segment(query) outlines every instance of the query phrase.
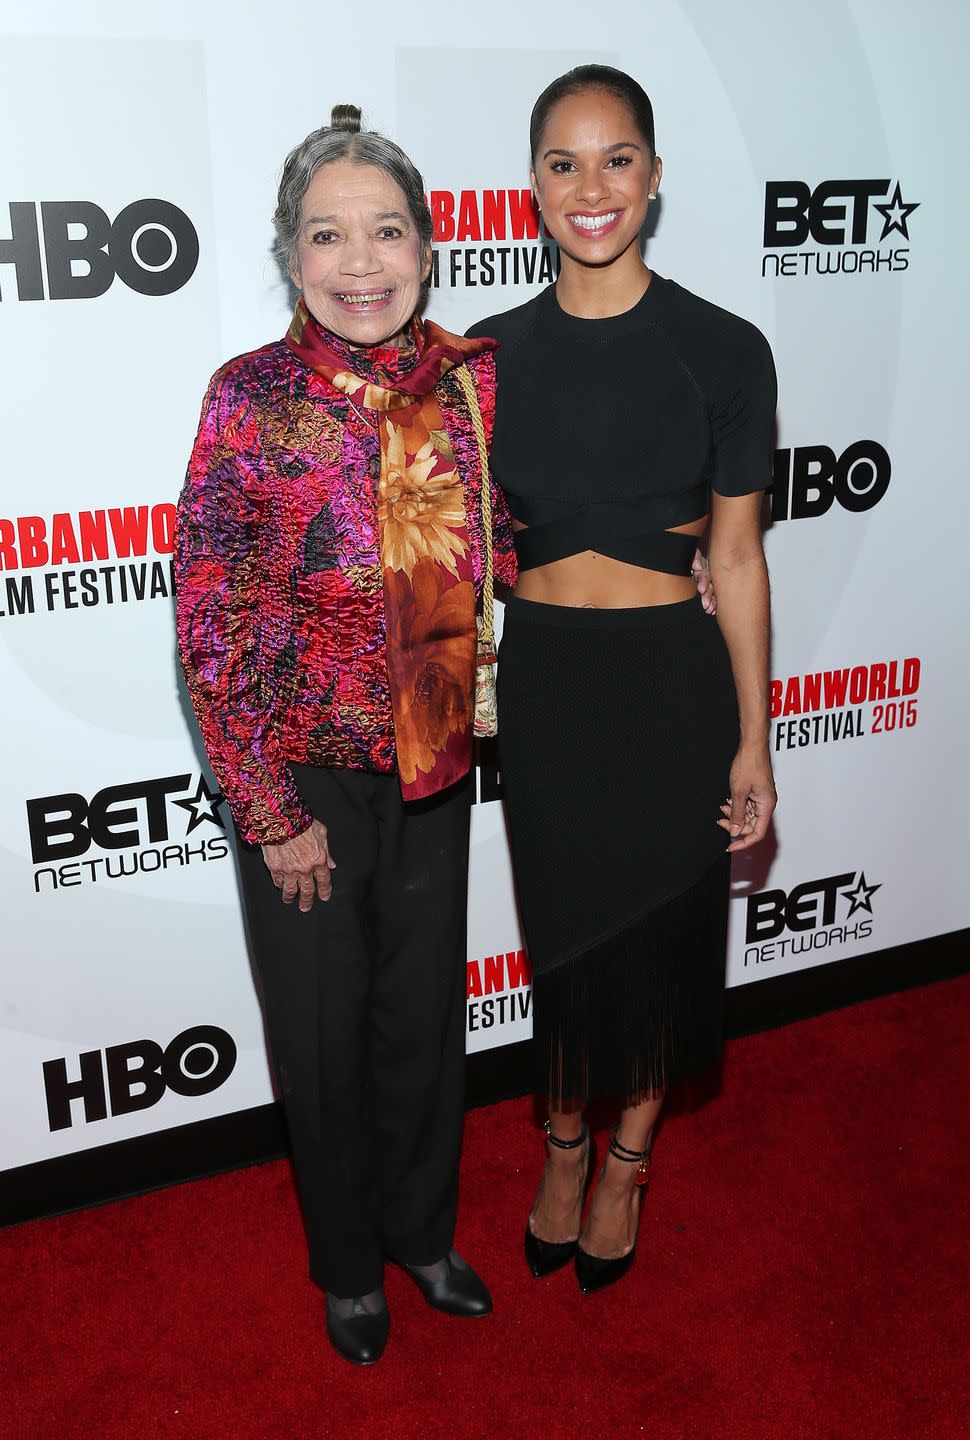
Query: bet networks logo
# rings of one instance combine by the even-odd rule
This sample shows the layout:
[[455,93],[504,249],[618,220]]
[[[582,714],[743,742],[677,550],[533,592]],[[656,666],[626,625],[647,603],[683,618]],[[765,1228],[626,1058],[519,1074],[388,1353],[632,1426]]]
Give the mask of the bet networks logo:
[[799,275],[868,274],[905,271],[909,264],[909,219],[921,202],[903,200],[901,181],[888,179],[825,180],[813,188],[803,181],[768,181],[765,188],[762,277],[782,278]]
[[744,966],[758,965],[840,944],[853,944],[870,938],[874,928],[873,898],[882,888],[881,883],[870,884],[863,869],[802,882],[789,892],[779,889],[771,889],[751,896],[747,899]]
[[[218,790],[210,790],[204,775],[187,773],[105,787],[89,799],[79,792],[67,792],[26,800],[26,808],[36,893],[125,878],[225,858],[230,854],[225,825],[218,811],[225,800]],[[219,832],[213,836],[206,826]]]

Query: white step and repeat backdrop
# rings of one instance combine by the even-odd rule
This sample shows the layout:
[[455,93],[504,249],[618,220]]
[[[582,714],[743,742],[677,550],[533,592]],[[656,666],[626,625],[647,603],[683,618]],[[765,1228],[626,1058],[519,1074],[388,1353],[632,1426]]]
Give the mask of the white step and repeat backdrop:
[[[285,151],[349,100],[409,151],[425,174],[438,242],[431,315],[453,329],[527,299],[555,273],[528,199],[527,123],[534,96],[560,71],[591,58],[619,64],[640,77],[654,100],[665,176],[648,258],[658,271],[758,323],[773,343],[780,379],[778,450],[767,548],[775,587],[772,741],[781,796],[776,843],[736,873],[727,978],[733,986],[965,927],[970,919],[965,885],[967,676],[962,661],[965,501],[967,187],[954,156],[965,127],[966,10],[946,0],[818,0],[810,6],[700,0],[469,6],[372,2],[365,14],[324,0],[313,9],[177,0],[160,7],[92,0],[83,8],[27,0],[0,5],[0,324],[3,340],[0,527],[0,656],[4,739],[0,836],[3,918],[0,1059],[0,1170],[263,1103],[271,1097],[260,1019],[243,942],[224,805],[205,769],[174,663],[171,562],[173,511],[207,378],[222,360],[282,334],[289,298],[271,257],[275,181]],[[482,766],[474,821],[468,981],[468,1051],[507,1044],[531,1033],[528,967],[516,919],[495,766]]]

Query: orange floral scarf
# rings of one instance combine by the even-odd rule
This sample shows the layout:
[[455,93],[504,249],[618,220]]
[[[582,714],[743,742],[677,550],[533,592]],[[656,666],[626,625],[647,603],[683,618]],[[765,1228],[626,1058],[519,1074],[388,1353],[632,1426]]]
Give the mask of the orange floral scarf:
[[354,408],[372,411],[380,443],[379,521],[387,642],[386,651],[399,775],[403,797],[408,801],[431,795],[461,779],[470,769],[477,639],[473,571],[464,491],[434,388],[450,369],[495,347],[495,340],[465,340],[415,317],[409,330],[418,354],[413,368],[387,385],[360,378],[328,343],[328,333],[311,318],[301,296],[285,341],[291,350],[346,397]]

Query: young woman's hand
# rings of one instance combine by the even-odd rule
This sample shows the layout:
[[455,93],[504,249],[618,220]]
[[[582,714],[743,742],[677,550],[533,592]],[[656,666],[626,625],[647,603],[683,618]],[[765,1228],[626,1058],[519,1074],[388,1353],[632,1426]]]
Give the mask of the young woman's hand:
[[777,804],[777,798],[767,743],[747,745],[742,742],[732,766],[730,778],[730,798],[720,807],[723,818],[716,823],[732,837],[732,842],[727,848],[729,853],[749,848],[763,839]]
[[290,903],[299,896],[299,909],[305,912],[310,910],[316,896],[322,901],[330,900],[332,885],[331,872],[336,867],[329,852],[326,826],[315,819],[307,830],[277,845],[262,845],[262,854],[275,885],[281,890],[284,903]]

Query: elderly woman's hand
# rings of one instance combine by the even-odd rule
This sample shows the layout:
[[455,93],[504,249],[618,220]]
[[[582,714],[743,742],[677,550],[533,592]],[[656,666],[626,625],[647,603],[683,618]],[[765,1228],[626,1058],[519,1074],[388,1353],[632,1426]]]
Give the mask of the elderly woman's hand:
[[330,900],[332,885],[331,872],[336,866],[329,854],[327,828],[315,819],[307,830],[278,845],[262,845],[262,853],[275,885],[281,890],[283,902],[289,903],[299,896],[299,909],[305,912],[311,909],[315,896],[324,901]]

